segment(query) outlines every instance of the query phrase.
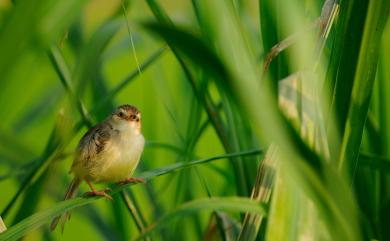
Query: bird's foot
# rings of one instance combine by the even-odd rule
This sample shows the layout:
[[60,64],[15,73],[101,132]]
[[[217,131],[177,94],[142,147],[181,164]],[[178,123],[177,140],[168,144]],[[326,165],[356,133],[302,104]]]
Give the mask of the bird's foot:
[[114,199],[108,194],[106,193],[111,191],[110,189],[106,189],[102,191],[95,191],[97,190],[93,191],[87,192],[83,195],[87,197],[96,196],[100,196],[104,197],[109,200],[111,201]]
[[130,183],[146,183],[145,179],[143,178],[137,178],[131,177],[133,178],[127,178],[116,183],[119,185],[124,185]]

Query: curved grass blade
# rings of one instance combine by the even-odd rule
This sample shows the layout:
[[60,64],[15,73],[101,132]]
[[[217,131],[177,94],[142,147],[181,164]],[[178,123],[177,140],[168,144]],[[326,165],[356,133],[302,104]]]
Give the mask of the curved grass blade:
[[184,216],[203,210],[212,210],[216,211],[223,210],[227,210],[244,212],[255,213],[263,215],[266,215],[266,207],[263,205],[249,198],[231,197],[215,197],[211,198],[200,199],[188,202],[178,207],[178,208],[164,216],[153,225],[152,225],[144,232],[133,240],[134,241],[143,239],[146,236],[154,232],[163,228],[168,224],[174,219],[179,217]]
[[[92,127],[92,122],[81,99],[75,93],[71,85],[70,73],[58,48],[53,47],[49,56],[65,88],[78,109],[83,121],[88,127]],[[108,21],[95,33],[90,42],[92,42],[92,46],[87,48],[84,55],[81,59],[81,62],[85,61],[90,62],[93,57],[94,61],[90,64],[100,65],[100,60],[101,54],[105,47],[113,36],[119,30],[120,22],[116,21]],[[127,230],[124,221],[124,213],[120,210],[122,206],[117,202],[113,202],[113,214],[119,228],[119,230]],[[81,70],[81,76],[87,77],[88,76],[98,78],[98,80],[93,83],[98,83],[100,79],[99,72],[92,76],[89,70]],[[126,232],[120,232],[122,235],[122,239],[126,239]],[[31,212],[23,212],[23,217]],[[34,200],[36,196],[32,198],[27,196],[26,198]],[[34,205],[29,205],[30,209],[34,208]],[[18,215],[16,220],[19,221],[18,217],[22,215]],[[123,202],[126,206],[129,203]]]
[[[24,181],[22,181],[21,186],[17,192],[6,207],[1,214],[5,217],[15,203],[19,196],[23,193],[27,186],[26,184],[31,180],[37,180],[44,171],[48,166],[52,159],[56,159],[58,155],[61,155],[61,150],[65,148],[69,143],[74,136],[82,127],[84,122],[80,121],[81,122],[76,123],[72,129],[67,133],[67,138],[54,149],[52,141],[53,135],[48,142],[45,152],[42,158],[39,158],[35,167],[31,169],[30,173],[26,174]],[[118,93],[132,80],[139,75],[138,70],[133,70],[131,74],[124,79],[120,84],[111,91],[109,95],[114,96]],[[156,60],[160,57],[164,49],[160,49],[147,59],[140,67],[142,71],[148,67]],[[92,112],[93,113],[97,112],[102,105],[98,105]],[[109,101],[111,99],[105,99],[105,101]],[[53,129],[53,134],[55,131]]]
[[[0,235],[0,241],[6,240],[10,241],[19,239],[29,232],[38,228],[46,223],[50,222],[52,218],[78,207],[86,205],[100,199],[102,197],[96,197],[84,198],[80,197],[69,200],[60,202],[52,208],[46,210],[32,215],[26,218],[17,224],[11,227],[5,232]],[[151,180],[156,177],[159,176],[173,173],[183,169],[221,159],[240,156],[258,155],[263,152],[260,150],[250,150],[241,152],[225,154],[203,159],[186,162],[177,163],[155,170],[142,173],[140,176],[146,180]],[[112,190],[112,194],[115,194],[134,184],[133,182],[129,184],[120,186]]]
[[[189,67],[184,61],[174,46],[170,46],[172,50],[180,64],[190,84],[193,89],[194,93],[197,98],[203,105],[211,122],[223,144],[226,151],[231,153],[231,149],[228,140],[227,135],[227,131],[225,127],[224,123],[220,115],[218,115],[218,108],[213,102],[207,92],[205,95],[204,91],[196,84],[194,76],[191,72]],[[173,23],[169,17],[164,11],[161,6],[157,4],[156,0],[147,0],[148,5],[155,17],[161,24],[166,25],[173,25]]]
[[[278,150],[275,145],[271,145],[268,149],[265,156],[263,160],[260,164],[257,172],[256,181],[252,190],[251,199],[260,203],[268,204],[274,184],[277,162],[278,164],[277,155]],[[237,240],[240,241],[254,241],[256,238],[263,220],[265,218],[263,214],[246,213],[243,223],[242,228]]]
[[161,57],[167,48],[166,47],[162,47],[149,56],[138,68],[134,70],[127,76],[116,86],[101,100],[91,112],[91,113],[95,113],[99,111],[101,108],[103,106],[108,102],[115,96],[134,79],[134,78],[139,76],[141,72],[145,71],[152,64]]
[[76,106],[80,113],[84,123],[89,127],[92,127],[92,120],[90,116],[87,111],[86,107],[82,103],[80,98],[76,96],[76,94],[72,85],[71,76],[71,74],[59,49],[57,46],[52,46],[49,53],[49,57],[65,89],[68,93],[72,102],[74,102]]
[[[127,190],[122,190],[120,193],[122,200],[125,204],[135,223],[140,233],[144,232],[145,228],[145,225],[144,220],[141,216],[141,214],[137,208],[133,203],[133,201],[129,195],[126,191]],[[151,238],[145,237],[144,241],[151,241]]]
[[84,93],[85,89],[90,82],[95,78],[96,70],[99,66],[101,62],[101,58],[104,51],[112,39],[119,30],[123,23],[123,20],[119,19],[111,19],[107,21],[98,28],[91,38],[86,44],[86,46],[83,50],[76,64],[76,68],[72,76],[74,81],[75,89],[75,94],[78,96]]
[[77,207],[83,206],[93,202],[98,198],[94,197],[92,198],[78,198],[63,202],[60,203],[48,210],[44,211],[34,214],[23,220],[17,224],[11,227],[5,232],[0,234],[0,240],[3,241],[18,240],[30,231],[34,230],[38,228],[44,224],[50,222],[52,218],[53,218],[65,212],[73,209]]
[[[12,222],[12,224],[16,223],[33,213],[38,205],[43,193],[44,189],[44,185],[47,181],[48,172],[47,169],[35,180],[31,180],[26,190],[25,195],[19,208]],[[67,121],[61,114],[57,120],[56,126],[57,130],[54,134],[53,142],[61,143],[64,136],[61,132],[61,128],[65,127],[67,125],[66,122]],[[57,158],[58,154],[57,157],[50,160],[49,164]],[[56,146],[56,143],[51,145]]]
[[168,15],[164,12],[164,10],[159,6],[155,0],[147,0],[148,5],[151,10],[156,18],[159,22],[168,24],[172,24],[172,22]]
[[[337,117],[335,125],[329,125],[330,133],[341,133],[335,138],[341,139],[343,135],[347,118],[348,110],[351,100],[352,88],[354,84],[354,78],[356,70],[359,51],[361,44],[365,18],[368,5],[368,1],[340,1],[340,14],[335,29],[335,35],[334,46],[332,50],[327,76],[329,91],[332,95],[331,111]],[[331,148],[332,159],[336,160],[339,156],[340,146],[336,146]],[[353,36],[345,33],[353,33]],[[332,140],[328,141],[332,145]]]
[[49,56],[52,63],[65,89],[68,93],[72,102],[75,104],[81,115],[84,122],[89,128],[92,127],[92,121],[87,110],[81,101],[80,94],[83,90],[83,88],[92,78],[96,77],[95,68],[99,67],[101,54],[104,50],[110,41],[120,28],[122,23],[118,20],[109,20],[102,25],[93,35],[80,57],[73,79],[74,79],[73,83],[77,85],[76,88],[73,88],[71,74],[59,49],[55,45],[50,49]]
[[30,172],[26,174],[20,184],[20,188],[18,190],[4,209],[1,214],[3,217],[7,215],[12,207],[16,202],[19,197],[25,190],[36,182],[46,170],[52,161],[58,158],[62,153],[64,149],[66,144],[70,141],[70,137],[72,133],[69,126],[72,123],[61,113],[59,116],[55,126],[47,143],[44,151],[41,157],[37,159],[32,168]]
[[122,240],[111,225],[109,224],[107,219],[103,217],[103,216],[100,212],[99,214],[99,209],[94,206],[90,205],[84,207],[84,208],[80,210],[81,215],[82,215],[88,219],[99,233],[104,240],[116,241],[120,241]]
[[[281,24],[279,15],[281,15],[280,10],[272,6],[278,4],[284,4],[279,0],[275,1],[271,0],[259,0],[259,5],[260,29],[262,36],[262,43],[265,53],[269,53],[273,51],[273,47],[282,41],[283,37],[281,34]],[[268,67],[270,67],[269,75],[270,77],[269,82],[276,97],[278,92],[278,81],[287,75],[288,67],[285,54],[275,59],[275,61],[270,62],[269,58],[265,58],[263,76],[265,78]]]
[[222,80],[228,80],[229,78],[228,74],[223,64],[213,51],[207,44],[200,40],[200,37],[178,28],[172,25],[150,22],[152,23],[145,23],[144,26],[147,29],[163,37],[169,45],[175,48],[185,55],[193,62],[202,67],[204,71],[210,74],[216,78]]
[[342,178],[330,165],[324,162],[324,158],[320,156],[305,143],[289,121],[281,114],[271,87],[267,82],[258,83],[259,76],[254,57],[248,47],[242,27],[233,9],[231,2],[220,0],[209,1],[205,0],[199,0],[200,10],[208,18],[207,25],[215,45],[221,50],[219,54],[232,76],[233,83],[228,86],[235,95],[239,105],[247,116],[252,122],[257,135],[260,140],[275,142],[281,149],[280,156],[283,161],[281,165],[304,192],[313,202],[319,210],[326,226],[330,231],[333,239],[348,240],[361,240],[361,233],[358,227],[358,214],[356,204],[351,191]]
[[255,149],[256,150],[245,151],[221,155],[209,158],[186,162],[181,162],[173,164],[163,168],[154,170],[155,171],[144,172],[141,176],[146,179],[150,179],[153,177],[163,175],[186,168],[196,165],[197,165],[209,162],[220,159],[227,158],[242,156],[246,156],[257,155],[261,154],[263,152],[261,150]]
[[30,215],[33,214],[41,199],[42,195],[44,192],[44,185],[47,181],[48,172],[47,171],[42,175],[32,184],[29,187],[26,191],[21,204],[11,224],[9,225],[12,225],[20,221]]
[[353,90],[351,87],[351,99],[348,114],[344,116],[346,119],[345,130],[342,143],[339,160],[339,169],[346,172],[353,180],[356,170],[359,151],[362,139],[363,131],[368,112],[370,102],[373,89],[379,54],[381,39],[384,27],[389,15],[390,4],[385,0],[380,1],[373,1],[369,3],[364,27],[364,31],[362,35],[362,41],[354,77]]
[[[31,0],[33,1],[24,2],[20,4],[14,4],[12,10],[6,20],[2,25],[0,37],[0,50],[1,54],[0,61],[0,71],[2,78],[0,82],[1,85],[6,84],[7,76],[14,68],[29,48],[38,46],[41,49],[45,49],[74,18],[79,12],[86,1],[84,0],[80,1],[76,0],[65,1],[43,0]],[[19,47],[15,48],[15,39],[18,39]],[[2,87],[0,90],[5,90]]]
[[[84,117],[84,120],[74,125],[73,131],[71,131],[67,139],[56,148],[53,145],[52,140],[49,140],[48,145],[46,148],[45,153],[43,157],[39,159],[36,166],[32,169],[31,173],[27,175],[22,183],[20,188],[3,211],[2,215],[6,215],[22,192],[26,189],[27,185],[25,184],[30,180],[37,180],[44,171],[48,166],[51,161],[49,160],[55,159],[57,155],[62,154],[59,150],[64,148],[70,141],[75,133],[77,133],[83,124],[84,123],[91,123],[88,115],[86,110],[82,104],[79,99],[78,104],[78,108]],[[61,54],[55,46],[51,51],[50,56],[57,71],[65,87],[70,89],[70,73],[66,66]],[[121,90],[133,79],[139,75],[138,71],[133,71],[130,75],[125,78],[117,87],[113,89],[107,97],[111,98],[117,94]],[[149,58],[140,66],[141,70],[150,66],[162,53],[164,49],[160,49]],[[105,101],[109,101],[110,99],[106,97]],[[94,113],[100,108],[96,108]],[[96,106],[100,107],[101,105]]]
[[[222,100],[226,107],[226,110],[229,114],[234,105],[235,98],[231,93],[231,88],[226,88],[231,82],[231,75],[226,69],[224,64],[214,51],[198,36],[183,29],[175,27],[172,23],[163,22],[161,23],[149,23],[145,24],[146,28],[159,35],[164,38],[175,54],[187,76],[193,89],[195,95],[204,107],[224,147],[227,152],[233,152],[240,149],[238,144],[233,136],[235,129],[231,129],[234,124],[233,115],[229,115],[227,126],[221,115],[217,110],[217,106],[213,102],[210,94],[206,87],[208,79],[214,79],[222,95],[227,97]],[[248,194],[249,185],[244,172],[244,168],[240,162],[232,161],[233,170],[238,181],[236,184],[238,193],[244,197]],[[187,57],[188,61],[191,62],[203,72],[208,78],[201,78],[201,84],[197,84],[190,70],[183,59],[183,57]],[[239,122],[245,124],[246,119]],[[255,169],[248,168],[250,171]]]

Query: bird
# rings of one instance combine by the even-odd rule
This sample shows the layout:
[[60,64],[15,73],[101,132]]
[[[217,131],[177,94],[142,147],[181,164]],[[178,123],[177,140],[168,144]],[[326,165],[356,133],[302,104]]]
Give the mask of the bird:
[[[144,178],[137,178],[131,177],[139,162],[144,148],[145,140],[141,130],[141,113],[136,106],[125,104],[116,108],[105,120],[89,129],[80,140],[76,150],[72,165],[69,172],[74,176],[65,194],[64,200],[70,199],[76,196],[80,185],[84,180],[92,190],[84,194],[87,196],[102,196],[110,200],[113,198],[108,194],[109,190],[98,191],[93,185],[93,183],[116,183],[120,185],[135,182],[144,182]],[[63,233],[65,222],[70,219],[70,212],[67,212],[62,215],[55,217],[50,225],[53,232],[60,220]]]

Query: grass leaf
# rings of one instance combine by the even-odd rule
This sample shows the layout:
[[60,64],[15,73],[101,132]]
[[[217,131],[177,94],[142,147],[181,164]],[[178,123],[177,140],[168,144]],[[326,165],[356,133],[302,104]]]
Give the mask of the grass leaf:
[[255,213],[263,215],[266,215],[266,210],[265,206],[249,198],[233,197],[212,197],[214,198],[209,198],[194,200],[183,204],[173,211],[164,216],[153,225],[147,228],[148,229],[132,241],[140,240],[151,233],[161,229],[165,227],[172,219],[188,215],[201,210],[227,210],[244,212]]
[[[0,235],[0,241],[6,240],[10,241],[19,239],[28,233],[38,228],[46,223],[50,222],[50,220],[59,215],[75,208],[89,204],[101,198],[102,197],[95,197],[85,198],[80,197],[60,202],[52,208],[39,212],[28,217],[10,228],[5,232]],[[257,155],[261,153],[260,149],[247,151],[220,155],[208,158],[181,163],[177,163],[155,170],[146,172],[141,174],[140,177],[142,177],[146,180],[150,180],[158,176],[174,173],[174,172],[197,165],[204,164],[215,160],[232,157],[251,155]],[[127,185],[123,185],[113,189],[112,194],[115,194],[127,187],[135,184],[129,184]]]
[[357,63],[356,72],[351,97],[348,114],[346,118],[346,124],[341,149],[339,161],[339,168],[343,171],[347,171],[348,175],[353,178],[356,170],[358,156],[362,139],[363,130],[367,116],[375,78],[382,34],[386,22],[388,18],[390,6],[386,0],[382,0],[382,1],[370,2],[368,8],[359,56]]

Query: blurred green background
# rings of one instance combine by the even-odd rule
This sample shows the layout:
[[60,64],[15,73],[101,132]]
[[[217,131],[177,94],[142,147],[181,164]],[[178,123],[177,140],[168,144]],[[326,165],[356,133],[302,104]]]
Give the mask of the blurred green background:
[[[389,240],[390,188],[390,143],[389,80],[390,42],[389,1],[326,1],[306,0],[281,1],[217,0],[156,1],[152,0],[108,1],[0,0],[0,214],[8,230],[0,236],[2,240],[120,240]],[[75,147],[88,128],[101,121],[117,106],[126,103],[136,105],[143,113],[142,129],[147,142],[143,156],[135,175],[147,177],[149,182],[117,190],[113,203],[107,200],[78,198],[68,205],[81,203],[82,207],[74,209],[64,231],[50,232],[49,225],[52,218],[66,210],[60,203],[71,178],[68,173]],[[193,165],[191,161],[214,157],[218,159],[174,171],[175,166]],[[159,168],[166,168],[166,175],[157,176]],[[283,52],[273,58],[268,53],[276,50]],[[89,189],[83,183],[79,195]],[[44,217],[30,216],[35,213],[48,214]],[[140,237],[141,232],[150,232],[147,237]],[[287,37],[278,47],[271,48]]]

